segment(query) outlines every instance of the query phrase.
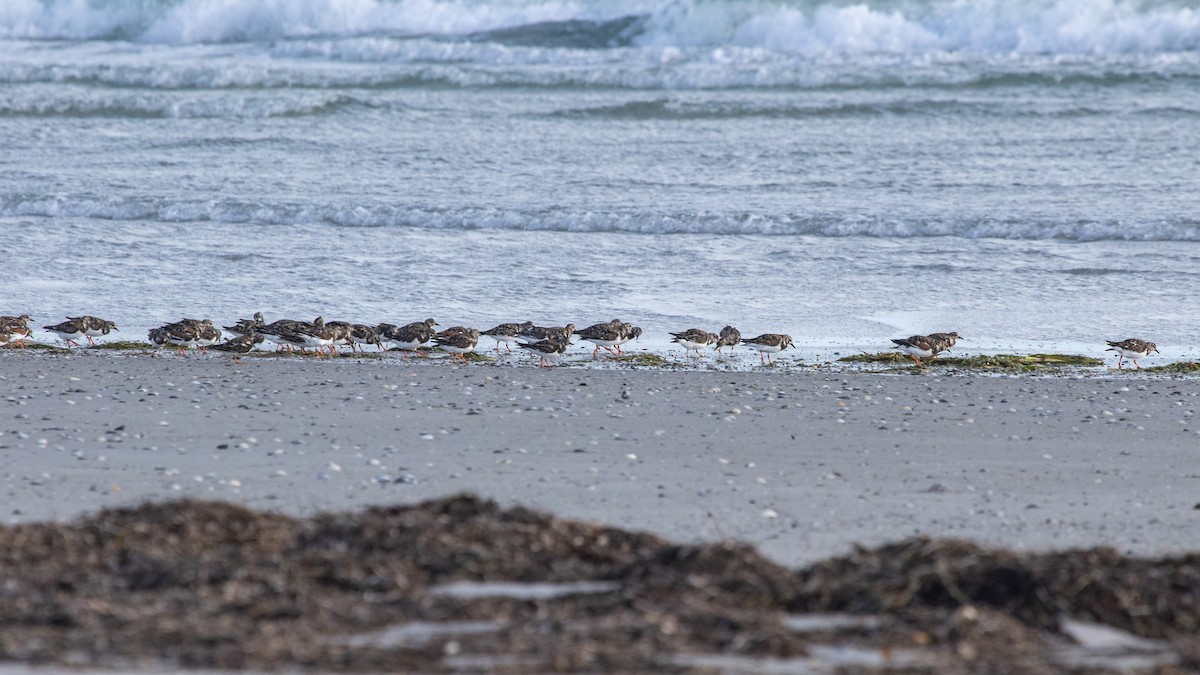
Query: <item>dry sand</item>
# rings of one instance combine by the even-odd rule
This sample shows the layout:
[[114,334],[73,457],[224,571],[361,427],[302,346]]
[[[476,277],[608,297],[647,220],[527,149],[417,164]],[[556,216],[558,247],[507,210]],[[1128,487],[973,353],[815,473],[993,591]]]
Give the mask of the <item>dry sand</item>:
[[218,499],[295,516],[384,504],[406,504],[465,491],[575,519],[649,531],[681,544],[731,539],[747,542],[789,568],[921,533],[1031,551],[1106,544],[1123,553],[1148,556],[1193,550],[1200,539],[1200,381],[1131,374],[1107,377],[830,373],[795,368],[745,372],[453,366],[435,359],[251,359],[239,367],[224,359],[132,356],[80,352],[69,356],[14,352],[0,354],[0,473],[4,522],[69,520],[105,507],[182,497]]

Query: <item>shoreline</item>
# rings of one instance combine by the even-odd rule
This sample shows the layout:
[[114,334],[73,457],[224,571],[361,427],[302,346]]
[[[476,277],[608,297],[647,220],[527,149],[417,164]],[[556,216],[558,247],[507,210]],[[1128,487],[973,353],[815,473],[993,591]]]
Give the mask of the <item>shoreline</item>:
[[[1114,356],[1051,351],[1023,352],[1016,350],[994,352],[960,348],[923,361],[921,367],[902,352],[884,349],[872,352],[841,347],[814,352],[795,349],[772,355],[772,362],[761,363],[754,352],[745,348],[732,354],[705,353],[702,357],[687,356],[677,344],[654,344],[633,348],[619,355],[603,354],[595,360],[578,343],[553,367],[578,370],[656,370],[686,372],[809,372],[885,374],[932,374],[952,376],[1015,375],[1082,377],[1123,376],[1127,373],[1152,377],[1200,377],[1200,358],[1187,350],[1171,356],[1156,355],[1143,361],[1146,366],[1117,368]],[[229,355],[192,348],[158,347],[147,342],[119,340],[100,341],[88,346],[70,348],[50,343],[29,341],[24,348],[12,344],[0,346],[0,357],[6,353],[40,357],[143,357],[200,360],[229,360]],[[314,352],[278,351],[260,346],[239,358],[253,361],[277,359],[310,361],[341,360],[380,363],[437,363],[448,360],[449,354],[436,347],[421,347],[415,354],[397,349],[379,350],[372,346],[356,352],[342,349],[331,356]],[[478,348],[464,355],[475,365],[522,368],[539,365],[535,352],[518,349],[509,352]]]
[[1180,553],[1200,536],[1200,473],[1194,469],[1200,434],[1197,393],[1191,378],[1070,375],[1050,377],[928,372],[909,375],[791,368],[747,371],[456,366],[422,360],[254,358],[239,366],[218,358],[92,358],[87,356],[0,357],[8,424],[0,425],[0,476],[4,477],[6,523],[74,519],[102,508],[184,497],[216,499],[297,516],[384,504],[410,504],[463,492],[581,520],[654,533],[683,544],[737,539],[790,567],[915,535],[966,539],[984,545],[1036,551],[1103,545],[1134,556]]

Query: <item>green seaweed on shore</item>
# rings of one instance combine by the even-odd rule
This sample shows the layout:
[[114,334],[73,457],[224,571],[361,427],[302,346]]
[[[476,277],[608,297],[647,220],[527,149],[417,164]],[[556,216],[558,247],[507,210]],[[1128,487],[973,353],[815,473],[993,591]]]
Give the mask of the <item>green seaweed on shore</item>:
[[240,358],[252,357],[253,358],[325,358],[328,356],[314,351],[294,349],[275,350],[256,350],[240,356]]
[[20,350],[25,349],[58,353],[67,353],[69,349],[61,346],[37,342],[26,342],[22,347],[14,343],[6,344],[0,348],[5,349]]
[[1148,372],[1163,373],[1200,373],[1200,362],[1192,361],[1184,361],[1158,366],[1149,367],[1142,369]]
[[1104,360],[1078,355],[1044,354],[1022,355],[996,354],[998,355],[981,355],[966,357],[945,357],[924,361],[925,367],[932,366],[988,370],[1032,371],[1044,368],[1053,368],[1067,366],[1102,366]]
[[156,347],[150,343],[130,340],[119,340],[115,341],[100,342],[86,348],[98,350],[116,350],[120,351],[137,350],[152,350]]
[[911,362],[911,358],[904,354],[899,352],[894,352],[868,353],[864,352],[839,358],[837,362],[866,363],[896,363]]
[[966,357],[941,357],[925,363],[944,366],[971,368],[1035,369],[1041,367],[1080,366],[1101,366],[1105,363],[1102,359],[1080,355],[1058,354],[1041,354],[1019,355],[998,354],[989,356],[985,355]]
[[[923,366],[929,366],[980,369],[1033,370],[1046,367],[1079,366],[1102,366],[1104,361],[1098,358],[1066,354],[1040,354],[1020,355],[999,354],[961,357],[943,357],[923,360]],[[899,363],[912,362],[911,357],[899,352],[887,352],[876,354],[858,354],[840,358],[839,362]]]
[[468,362],[477,363],[495,363],[496,358],[477,352],[472,351],[464,354],[463,355]]
[[640,352],[642,353],[626,354],[605,359],[608,361],[624,363],[628,363],[635,366],[648,367],[668,367],[674,365],[671,361],[660,355],[648,352]]

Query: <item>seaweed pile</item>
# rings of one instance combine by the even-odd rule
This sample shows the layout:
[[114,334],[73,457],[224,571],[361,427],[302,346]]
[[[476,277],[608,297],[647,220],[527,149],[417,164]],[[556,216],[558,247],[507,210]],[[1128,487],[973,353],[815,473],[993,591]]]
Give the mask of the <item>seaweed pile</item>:
[[923,361],[921,365],[915,364],[911,357],[901,352],[883,352],[881,353],[862,353],[839,358],[838,362],[907,365],[918,369],[927,368],[931,366],[953,368],[1017,371],[1032,371],[1049,368],[1076,367],[1094,367],[1104,365],[1104,361],[1098,358],[1067,354],[1039,354],[1017,355],[1004,354],[967,356],[963,357],[941,356]]
[[[1200,554],[1158,559],[1129,558],[1104,548],[1033,554],[984,549],[963,541],[915,538],[833,559],[799,570],[786,569],[741,544],[675,545],[653,535],[582,523],[462,495],[408,507],[387,507],[297,519],[218,502],[185,500],[106,510],[72,523],[39,523],[0,527],[0,659],[38,664],[142,668],[309,669],[326,671],[521,672],[621,671],[625,672],[752,671],[767,663],[801,664],[809,672],[1196,672],[1200,664]],[[1074,628],[1082,622],[1120,629],[1122,640],[1088,650]]]

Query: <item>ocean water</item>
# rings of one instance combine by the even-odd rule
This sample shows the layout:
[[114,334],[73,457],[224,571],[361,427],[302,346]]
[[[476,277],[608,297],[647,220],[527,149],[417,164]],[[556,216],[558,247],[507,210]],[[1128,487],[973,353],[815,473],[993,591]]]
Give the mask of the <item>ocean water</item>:
[[790,0],[7,0],[0,4],[0,250],[6,271],[0,313],[30,313],[41,326],[80,312],[113,318],[128,338],[187,314],[229,322],[249,314],[396,323],[426,318],[485,327],[504,320],[586,324],[619,316],[643,325],[648,346],[665,346],[669,330],[736,324],[744,334],[790,332],[803,355],[885,348],[893,336],[957,329],[969,351],[1061,349],[1101,355],[1105,340],[1137,336],[1157,341],[1166,358],[1200,358],[1200,10],[1191,2],[1112,0]]

